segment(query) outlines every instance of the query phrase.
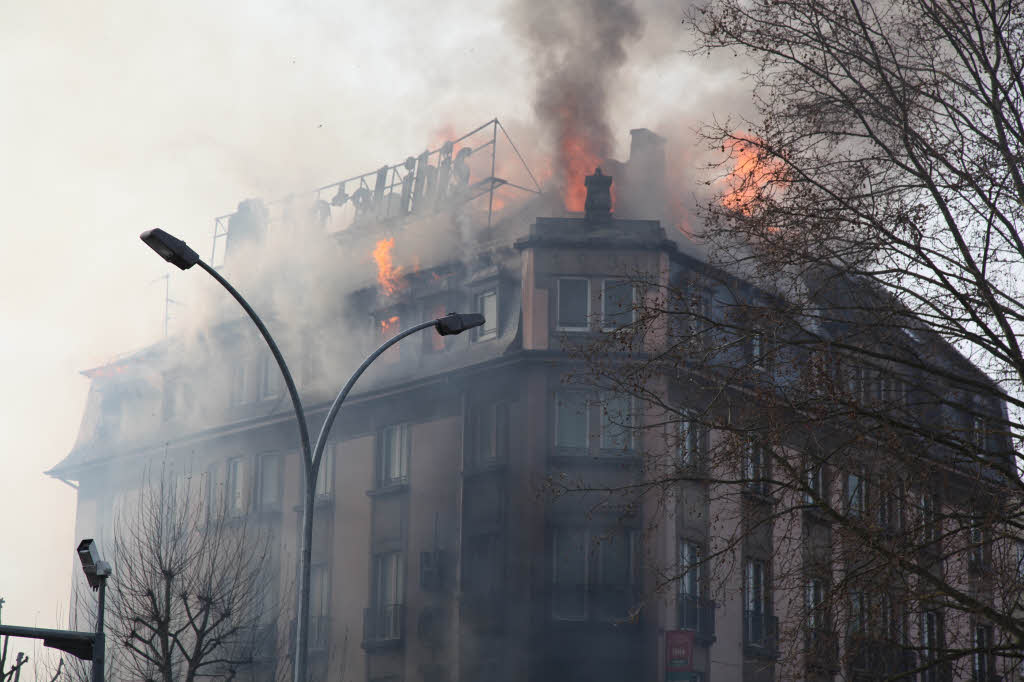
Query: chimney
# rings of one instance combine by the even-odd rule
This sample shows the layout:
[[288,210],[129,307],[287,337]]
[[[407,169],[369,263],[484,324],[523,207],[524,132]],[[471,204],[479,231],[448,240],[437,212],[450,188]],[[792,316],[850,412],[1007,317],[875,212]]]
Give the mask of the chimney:
[[593,175],[586,176],[585,183],[587,192],[585,203],[585,220],[592,222],[604,222],[611,219],[611,211],[612,205],[611,192],[612,176],[603,174],[599,166]]

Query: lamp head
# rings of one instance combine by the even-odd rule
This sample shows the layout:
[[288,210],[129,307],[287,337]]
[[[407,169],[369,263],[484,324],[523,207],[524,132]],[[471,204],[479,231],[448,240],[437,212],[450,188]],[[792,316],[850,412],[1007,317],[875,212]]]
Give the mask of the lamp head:
[[112,569],[108,563],[100,559],[98,546],[94,539],[83,539],[77,548],[77,552],[85,574],[89,584],[94,590],[98,588],[102,579],[112,574]]
[[141,233],[140,238],[144,242],[166,261],[183,270],[190,268],[200,260],[200,256],[183,241],[158,228],[154,228]]
[[464,331],[483,325],[485,323],[485,319],[483,315],[478,313],[468,313],[464,314],[454,313],[450,313],[447,315],[438,319],[434,327],[441,336],[454,335],[460,334]]

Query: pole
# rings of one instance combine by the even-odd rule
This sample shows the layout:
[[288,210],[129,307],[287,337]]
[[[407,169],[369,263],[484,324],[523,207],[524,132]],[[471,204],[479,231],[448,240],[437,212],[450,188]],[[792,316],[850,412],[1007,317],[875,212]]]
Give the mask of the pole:
[[107,576],[99,576],[98,601],[98,608],[96,632],[93,648],[92,673],[92,682],[105,682],[105,646],[104,623],[105,597]]

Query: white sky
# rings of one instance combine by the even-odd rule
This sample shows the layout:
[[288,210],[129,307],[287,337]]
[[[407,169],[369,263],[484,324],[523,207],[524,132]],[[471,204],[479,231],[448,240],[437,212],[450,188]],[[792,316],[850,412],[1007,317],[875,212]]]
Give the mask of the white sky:
[[[7,362],[0,390],[0,589],[4,623],[64,627],[74,552],[75,491],[41,474],[68,454],[77,433],[89,381],[77,373],[156,340],[162,332],[164,264],[138,240],[138,232],[157,225],[185,239],[204,256],[209,253],[214,216],[231,212],[246,197],[274,198],[398,161],[438,141],[442,128],[461,131],[498,115],[520,145],[537,148],[531,113],[532,81],[521,46],[499,3],[419,2],[239,0],[159,2],[110,0],[98,3],[0,0],[0,224],[3,265],[0,269],[0,354]],[[680,4],[648,1],[643,11],[647,31],[609,113],[620,158],[627,155],[629,128],[648,126],[663,134],[688,136],[686,128],[698,115],[729,112],[707,105],[736,80],[709,69],[702,76],[693,60],[679,52],[684,40]],[[173,272],[172,297],[198,274]]]

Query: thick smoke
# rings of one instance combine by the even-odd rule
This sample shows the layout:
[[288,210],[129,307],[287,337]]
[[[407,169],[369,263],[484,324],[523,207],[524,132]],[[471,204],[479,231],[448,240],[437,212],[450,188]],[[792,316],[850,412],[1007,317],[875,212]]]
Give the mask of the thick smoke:
[[586,166],[606,159],[611,151],[613,137],[609,121],[609,106],[613,99],[617,75],[628,60],[630,47],[643,33],[643,22],[633,3],[623,0],[572,0],[558,4],[532,0],[516,4],[510,11],[512,26],[526,44],[535,78],[534,109],[538,122],[557,145],[556,177],[563,186],[582,183],[582,174],[594,171]]

